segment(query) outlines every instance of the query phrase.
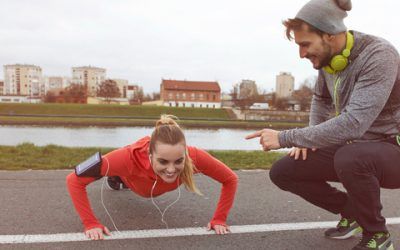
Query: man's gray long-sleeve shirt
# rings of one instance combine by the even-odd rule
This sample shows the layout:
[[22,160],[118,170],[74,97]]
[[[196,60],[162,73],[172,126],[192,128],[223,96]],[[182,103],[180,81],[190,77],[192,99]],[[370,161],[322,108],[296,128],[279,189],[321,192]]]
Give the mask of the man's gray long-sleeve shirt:
[[[394,47],[384,39],[354,31],[352,31],[355,41],[349,59],[349,64],[346,69],[336,74],[329,74],[320,69],[311,105],[310,118],[310,126],[304,128],[287,130],[279,132],[279,142],[282,147],[290,147],[294,146],[312,148],[318,148],[336,145],[342,145],[349,141],[378,141],[395,135],[400,134],[400,56]],[[337,110],[339,114],[332,118],[332,110]],[[337,89],[335,94],[335,84]]]

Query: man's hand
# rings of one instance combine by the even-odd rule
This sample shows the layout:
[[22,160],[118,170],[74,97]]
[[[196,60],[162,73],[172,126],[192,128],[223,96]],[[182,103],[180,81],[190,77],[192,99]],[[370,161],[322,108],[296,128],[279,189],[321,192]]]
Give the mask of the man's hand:
[[96,227],[98,228],[93,228],[86,231],[85,232],[86,237],[93,240],[103,240],[104,238],[103,231],[106,235],[111,236],[111,234],[107,227],[104,227],[104,230],[101,228]]
[[226,234],[230,232],[230,230],[229,226],[219,225],[214,225],[214,227],[212,228],[211,223],[208,223],[207,228],[208,231],[212,230],[213,228],[216,233],[217,234]]
[[[290,157],[294,157],[295,160],[298,160],[300,156],[300,154],[302,155],[302,159],[305,160],[307,159],[307,148],[300,148],[296,147],[292,149],[288,152],[288,154]],[[312,148],[312,151],[316,151],[316,149],[314,148]]]
[[274,130],[270,129],[263,129],[251,134],[246,136],[245,138],[248,139],[252,139],[258,137],[260,137],[260,143],[262,146],[264,151],[268,151],[272,149],[277,149],[281,148],[278,137],[279,131]]

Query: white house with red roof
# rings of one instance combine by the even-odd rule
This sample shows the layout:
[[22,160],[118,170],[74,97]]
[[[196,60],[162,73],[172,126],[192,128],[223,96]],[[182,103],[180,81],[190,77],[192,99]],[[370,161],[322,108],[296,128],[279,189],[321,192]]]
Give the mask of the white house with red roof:
[[162,102],[164,106],[179,107],[186,107],[209,108],[221,108],[221,89],[218,82],[207,82],[179,80],[168,80],[162,79],[160,87],[160,97]]

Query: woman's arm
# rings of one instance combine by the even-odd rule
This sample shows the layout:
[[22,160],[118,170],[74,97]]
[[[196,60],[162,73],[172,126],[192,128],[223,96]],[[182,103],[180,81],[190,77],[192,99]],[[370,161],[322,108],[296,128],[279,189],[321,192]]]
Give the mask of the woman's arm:
[[[97,179],[93,177],[78,177],[75,173],[71,173],[66,177],[67,187],[70,195],[75,208],[80,217],[86,231],[95,228],[99,228],[105,231],[105,228],[98,220],[95,216],[90,205],[86,190],[86,186]],[[128,147],[125,148],[117,149],[103,156],[101,168],[101,176],[105,176],[107,172],[107,176],[128,176],[128,168],[130,160],[130,156],[129,152]]]
[[217,225],[221,225],[227,228],[226,222],[229,212],[233,204],[235,195],[237,189],[238,177],[234,172],[223,163],[209,154],[203,150],[195,148],[191,148],[194,152],[193,160],[197,170],[222,184],[222,188],[218,204],[215,212],[210,224],[213,229]]
[[66,177],[67,187],[75,208],[80,217],[85,229],[85,231],[89,230],[93,228],[105,228],[102,224],[101,225],[95,216],[90,205],[86,190],[86,186],[92,182],[93,182],[97,179],[93,177],[78,177],[74,172],[70,174]]

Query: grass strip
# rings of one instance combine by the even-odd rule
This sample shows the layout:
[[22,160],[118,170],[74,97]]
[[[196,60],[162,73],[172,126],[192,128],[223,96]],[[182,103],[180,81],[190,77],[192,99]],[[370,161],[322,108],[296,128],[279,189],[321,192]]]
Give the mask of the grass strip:
[[[113,148],[76,147],[65,147],[53,145],[41,146],[36,146],[31,143],[24,143],[16,146],[0,146],[0,170],[46,170],[69,169],[73,169],[75,165],[84,160],[91,155],[98,151],[105,154],[113,150]],[[208,152],[234,170],[245,169],[269,169],[273,163],[284,155],[284,153],[276,152],[252,151],[228,150],[209,150]]]
[[97,105],[77,104],[39,103],[41,104],[18,103],[0,103],[0,114],[7,115],[21,115],[25,114],[36,115],[60,115],[81,116],[85,115],[102,116],[108,116],[113,117],[117,116],[138,117],[147,117],[151,119],[158,119],[161,114],[171,114],[176,116],[181,119],[190,118],[202,118],[206,117],[209,119],[222,119],[231,120],[226,109],[189,108],[177,107],[155,106],[145,106],[139,105],[135,106],[129,105]]

